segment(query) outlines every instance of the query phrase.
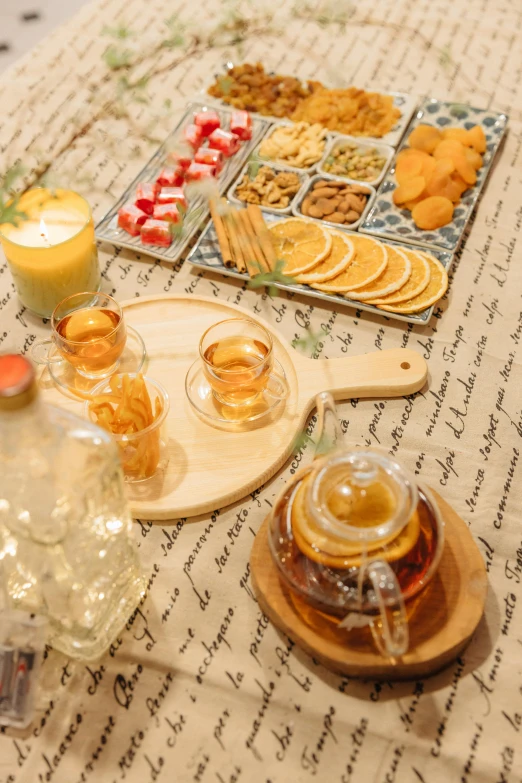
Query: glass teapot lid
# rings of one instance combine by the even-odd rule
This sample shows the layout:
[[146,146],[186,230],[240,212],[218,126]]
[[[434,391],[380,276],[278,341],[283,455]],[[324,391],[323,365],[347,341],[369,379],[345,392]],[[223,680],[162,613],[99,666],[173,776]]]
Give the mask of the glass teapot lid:
[[323,457],[314,469],[308,484],[307,510],[317,524],[324,532],[348,541],[361,544],[361,549],[368,543],[382,540],[398,533],[408,521],[418,502],[416,485],[400,465],[384,455],[372,450],[342,450]]

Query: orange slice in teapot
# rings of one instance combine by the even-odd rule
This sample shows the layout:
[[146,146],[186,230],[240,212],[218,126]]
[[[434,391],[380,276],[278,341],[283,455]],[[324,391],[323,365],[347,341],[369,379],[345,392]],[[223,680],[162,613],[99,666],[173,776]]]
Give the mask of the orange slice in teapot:
[[[291,513],[293,535],[297,546],[304,555],[315,562],[328,567],[341,570],[360,566],[363,560],[361,549],[362,543],[349,542],[334,534],[328,534],[320,528],[314,520],[306,511],[306,495],[308,488],[309,479],[305,478],[296,492]],[[398,560],[414,547],[420,533],[420,519],[416,510],[402,530],[380,540],[366,543],[366,552],[373,559],[380,559],[390,562]]]

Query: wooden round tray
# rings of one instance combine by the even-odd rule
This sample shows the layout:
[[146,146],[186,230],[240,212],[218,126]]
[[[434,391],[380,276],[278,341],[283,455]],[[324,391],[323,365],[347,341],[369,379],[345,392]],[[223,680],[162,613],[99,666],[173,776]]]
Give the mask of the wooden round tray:
[[431,490],[438,504],[445,523],[445,543],[438,571],[430,584],[417,598],[407,604],[410,627],[410,648],[402,658],[391,661],[381,656],[373,644],[369,629],[348,631],[338,630],[334,622],[312,610],[283,586],[269,549],[267,519],[255,538],[250,560],[252,581],[261,608],[273,623],[309,654],[330,669],[349,676],[391,680],[421,678],[435,673],[455,659],[469,642],[483,614],[487,590],[487,576],[483,558],[470,533],[467,525],[437,493]]
[[[406,349],[398,349],[339,359],[313,360],[305,358],[292,348],[281,335],[262,319],[243,308],[214,298],[172,294],[139,298],[122,303],[126,322],[138,331],[144,340],[149,357],[142,372],[163,385],[169,393],[171,405],[168,419],[170,460],[165,473],[142,483],[127,485],[131,510],[135,517],[161,520],[207,513],[242,498],[265,482],[283,465],[314,404],[314,396],[323,391],[331,391],[336,399],[401,396],[422,389],[427,377],[427,365],[419,353]],[[247,317],[262,324],[273,335],[275,355],[283,367],[290,387],[290,396],[278,415],[263,426],[243,432],[227,432],[208,425],[196,415],[186,397],[185,380],[189,368],[197,358],[200,337],[211,324],[232,317]],[[45,369],[39,380],[45,401],[82,413],[84,403],[57,388]]]

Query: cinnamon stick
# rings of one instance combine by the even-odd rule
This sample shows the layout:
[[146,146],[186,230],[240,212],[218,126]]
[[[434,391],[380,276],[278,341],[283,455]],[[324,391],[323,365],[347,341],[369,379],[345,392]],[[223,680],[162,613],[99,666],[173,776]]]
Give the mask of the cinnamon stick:
[[229,268],[234,266],[234,262],[225,226],[221,216],[218,211],[217,205],[212,198],[210,201],[210,212],[214,225],[224,265]]
[[270,271],[274,271],[276,264],[276,258],[270,234],[265,224],[261,210],[258,205],[248,204],[247,209],[248,214],[255,233],[258,239],[265,259]]
[[[243,244],[244,253],[247,269],[251,277],[263,272],[267,272],[268,268],[254,232],[246,209],[240,209],[238,212],[239,221],[241,224],[241,230],[240,240]],[[254,242],[258,247],[254,248]]]
[[231,246],[233,259],[239,272],[246,272],[247,269],[242,250],[239,242],[238,235],[239,231],[238,220],[236,216],[236,211],[233,207],[227,210],[224,216],[224,221]]

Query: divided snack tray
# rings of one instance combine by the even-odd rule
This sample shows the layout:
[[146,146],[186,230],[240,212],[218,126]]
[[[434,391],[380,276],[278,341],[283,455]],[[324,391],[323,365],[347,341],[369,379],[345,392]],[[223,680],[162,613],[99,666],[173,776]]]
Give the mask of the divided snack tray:
[[[418,325],[424,325],[428,323],[433,312],[434,306],[418,313],[401,314],[383,311],[374,306],[346,298],[340,294],[328,294],[312,288],[304,284],[287,284],[275,282],[270,284],[279,289],[320,299],[334,307],[345,306],[375,314],[382,318],[399,320]],[[236,278],[243,281],[250,279],[248,273],[242,273],[224,266],[221,256],[219,245],[212,221],[209,222],[187,258],[188,262],[198,268]],[[431,249],[430,252],[440,261],[448,272],[453,260],[453,254],[439,249]],[[264,211],[264,217],[267,224],[285,219],[285,215],[280,217]],[[410,245],[404,242],[386,240],[387,244],[395,245],[399,248],[412,249]],[[358,233],[345,229],[341,229],[349,236]]]
[[408,146],[408,137],[415,127],[421,124],[432,125],[442,130],[446,127],[459,127],[468,129],[477,124],[481,126],[486,136],[487,148],[483,158],[484,164],[477,172],[477,183],[470,189],[464,193],[460,204],[455,207],[452,222],[438,229],[428,231],[417,228],[409,211],[397,207],[393,202],[393,192],[396,187],[394,175],[396,158],[380,186],[374,203],[362,225],[360,230],[379,238],[394,239],[410,244],[424,247],[432,252],[436,249],[443,250],[453,253],[457,250],[472,214],[484,188],[495,157],[501,145],[508,124],[508,116],[464,105],[448,103],[429,98],[422,103],[410,125],[398,152]]
[[[216,108],[208,103],[191,102],[187,106],[182,118],[176,127],[114,205],[96,226],[96,239],[107,241],[118,247],[127,248],[139,253],[174,262],[179,258],[209,213],[208,202],[200,195],[190,201],[181,235],[173,240],[169,248],[156,245],[143,245],[139,236],[133,237],[117,225],[118,211],[123,205],[133,201],[136,188],[139,182],[154,182],[166,162],[167,156],[176,143],[183,141],[182,133],[185,126],[191,122],[194,112],[201,111],[207,108]],[[227,159],[218,179],[219,194],[224,193],[270,126],[270,122],[253,116],[252,121],[252,139],[242,144],[238,152],[232,157]],[[221,105],[218,110],[224,130],[228,128],[231,115],[233,110]]]

